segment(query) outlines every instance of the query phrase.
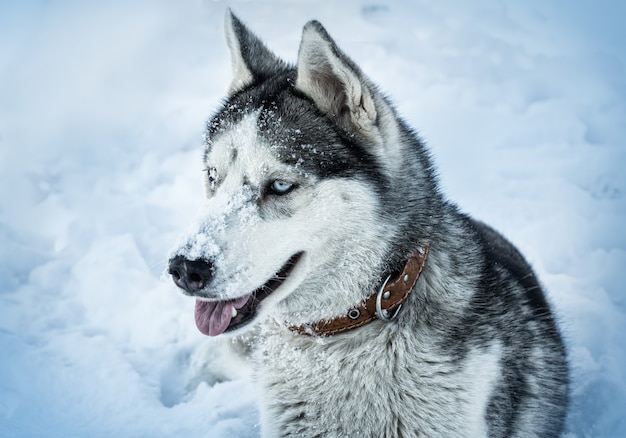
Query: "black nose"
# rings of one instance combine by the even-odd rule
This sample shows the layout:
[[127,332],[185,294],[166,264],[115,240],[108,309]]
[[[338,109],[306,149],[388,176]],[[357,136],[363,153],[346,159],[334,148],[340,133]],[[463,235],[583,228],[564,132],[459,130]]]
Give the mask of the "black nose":
[[208,262],[204,260],[197,260],[191,261],[182,256],[176,256],[170,260],[168,271],[172,277],[175,284],[182,289],[188,292],[196,292],[204,289],[209,282],[212,276],[212,265]]

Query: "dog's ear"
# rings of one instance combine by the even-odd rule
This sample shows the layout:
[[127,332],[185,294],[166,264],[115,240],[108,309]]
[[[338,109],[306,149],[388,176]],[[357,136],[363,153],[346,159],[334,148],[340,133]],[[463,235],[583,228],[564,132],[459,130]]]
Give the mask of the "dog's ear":
[[331,116],[353,130],[355,129],[365,135],[372,134],[376,129],[377,112],[372,87],[355,63],[351,60],[340,50],[321,24],[316,21],[311,21],[305,25],[298,56],[296,87],[311,98],[322,112]]
[[230,9],[227,9],[225,17],[225,30],[227,43],[230,50],[233,75],[233,79],[228,90],[232,94],[250,85],[254,82],[259,81],[276,74],[287,69],[287,64],[271,52],[256,35],[255,35],[234,15]]

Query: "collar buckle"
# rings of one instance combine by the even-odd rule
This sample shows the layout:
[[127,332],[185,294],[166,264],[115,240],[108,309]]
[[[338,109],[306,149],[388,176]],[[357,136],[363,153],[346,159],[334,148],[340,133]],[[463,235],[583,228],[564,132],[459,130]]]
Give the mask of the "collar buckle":
[[385,291],[388,282],[392,275],[389,275],[384,282],[380,288],[377,294],[376,299],[376,314],[377,318],[381,320],[386,322],[390,322],[394,320],[398,315],[403,305],[401,302],[391,316],[389,316],[389,310],[382,308],[382,303],[383,299],[388,299],[391,295],[391,291]]

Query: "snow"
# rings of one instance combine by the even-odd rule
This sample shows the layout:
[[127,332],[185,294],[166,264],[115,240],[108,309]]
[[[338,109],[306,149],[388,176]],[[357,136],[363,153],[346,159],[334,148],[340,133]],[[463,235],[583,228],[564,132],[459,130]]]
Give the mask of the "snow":
[[223,369],[209,373],[214,344],[194,328],[193,300],[182,296],[161,273],[165,269],[168,251],[202,205],[202,129],[230,83],[230,64],[221,26],[228,5],[284,59],[295,60],[302,26],[311,18],[319,19],[339,43],[394,101],[400,112],[429,143],[438,165],[445,192],[465,210],[501,230],[528,256],[549,291],[567,337],[573,373],[573,399],[567,437],[626,437],[626,342],[626,292],[624,288],[626,188],[626,33],[622,25],[626,7],[614,0],[593,2],[487,1],[404,2],[352,0],[341,2],[300,1],[58,2],[36,1],[0,3],[0,421],[0,437],[146,436],[155,437],[259,437],[256,389],[245,372],[228,381],[230,363],[212,364]]

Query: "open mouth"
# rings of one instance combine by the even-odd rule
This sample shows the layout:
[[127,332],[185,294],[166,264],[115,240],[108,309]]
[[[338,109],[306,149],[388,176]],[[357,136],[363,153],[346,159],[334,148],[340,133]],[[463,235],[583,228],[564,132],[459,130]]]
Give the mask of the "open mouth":
[[275,273],[265,284],[251,293],[234,300],[212,302],[196,300],[195,315],[196,324],[200,332],[209,336],[214,336],[243,327],[253,320],[262,301],[278,289],[290,275],[303,253],[299,252],[291,257],[280,270]]

